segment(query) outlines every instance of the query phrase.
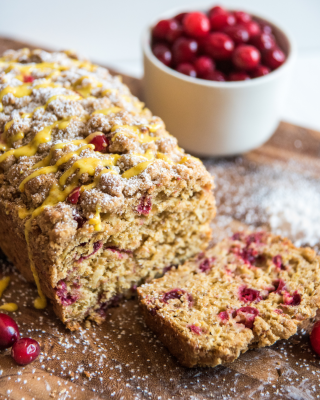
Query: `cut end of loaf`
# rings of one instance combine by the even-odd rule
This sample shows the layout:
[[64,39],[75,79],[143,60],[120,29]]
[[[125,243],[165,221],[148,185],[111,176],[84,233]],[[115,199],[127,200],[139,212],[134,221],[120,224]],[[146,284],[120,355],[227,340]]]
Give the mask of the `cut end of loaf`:
[[295,334],[299,325],[304,321],[314,317],[320,304],[320,277],[319,266],[320,258],[309,248],[297,248],[287,239],[264,232],[247,233],[240,232],[226,239],[209,250],[160,278],[138,288],[139,300],[146,322],[150,328],[156,332],[161,340],[183,365],[190,367],[197,366],[215,366],[233,361],[249,348],[269,346],[281,339],[286,339]]

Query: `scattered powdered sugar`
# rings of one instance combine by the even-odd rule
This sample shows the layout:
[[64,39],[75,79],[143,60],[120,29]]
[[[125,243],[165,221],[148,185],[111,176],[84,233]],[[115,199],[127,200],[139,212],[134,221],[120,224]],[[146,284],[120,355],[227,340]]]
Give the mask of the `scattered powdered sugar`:
[[320,193],[319,189],[311,183],[306,181],[299,183],[299,187],[287,184],[281,187],[278,187],[271,191],[269,195],[262,199],[262,207],[266,213],[272,231],[279,234],[290,237],[299,246],[306,243],[313,246],[320,242]]
[[227,161],[207,161],[206,166],[215,177],[216,187],[215,193],[217,202],[217,212],[216,223],[227,233],[228,227],[233,219],[240,221],[252,227],[266,226],[273,232],[289,238],[298,246],[305,245],[316,246],[320,244],[320,181],[311,176],[309,172],[303,169],[293,161],[284,166],[280,164],[268,165],[258,165],[241,157],[235,160]]

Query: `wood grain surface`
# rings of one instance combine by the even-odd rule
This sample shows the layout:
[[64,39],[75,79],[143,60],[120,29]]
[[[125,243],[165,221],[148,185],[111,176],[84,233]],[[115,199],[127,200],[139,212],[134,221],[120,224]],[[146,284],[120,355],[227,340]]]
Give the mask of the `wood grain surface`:
[[[9,350],[0,352],[0,399],[84,399],[193,399],[303,399],[312,400],[319,397],[320,359],[310,349],[308,333],[311,324],[288,341],[281,341],[271,347],[248,352],[235,362],[224,367],[187,369],[180,366],[177,362],[146,327],[140,315],[136,300],[127,301],[109,310],[107,319],[102,326],[70,333],[56,317],[50,306],[44,311],[35,310],[32,306],[32,301],[36,295],[35,287],[27,283],[4,256],[0,261],[0,277],[11,275],[11,283],[0,302],[16,302],[20,309],[12,315],[21,329],[22,336],[32,337],[40,342],[42,351],[41,356],[29,366],[19,368],[11,359]],[[249,222],[254,226],[268,226],[263,210],[255,209],[250,201],[255,191],[262,187],[271,189],[276,182],[280,186],[283,179],[295,182],[307,181],[315,185],[320,184],[320,133],[282,122],[274,135],[265,145],[243,156],[225,159],[204,159],[206,166],[216,177],[218,205],[218,217],[212,224],[215,240]],[[9,48],[27,47],[25,43],[2,38],[0,42],[0,53]],[[135,94],[141,97],[141,81],[124,76],[124,80]]]

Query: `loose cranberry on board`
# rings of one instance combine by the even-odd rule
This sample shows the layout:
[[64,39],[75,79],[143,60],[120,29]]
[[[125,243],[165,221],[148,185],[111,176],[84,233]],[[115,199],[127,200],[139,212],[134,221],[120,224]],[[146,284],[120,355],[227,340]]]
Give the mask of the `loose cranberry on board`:
[[14,343],[14,344],[11,351],[11,354],[16,363],[20,365],[26,365],[30,363],[36,359],[40,353],[40,348],[39,344],[36,340],[29,338],[23,338]]
[[0,313],[0,350],[11,347],[16,341],[20,339],[19,329],[16,323],[11,317],[6,314],[2,313]]
[[310,341],[313,349],[320,357],[320,321],[318,321],[314,326],[311,333],[310,337]]

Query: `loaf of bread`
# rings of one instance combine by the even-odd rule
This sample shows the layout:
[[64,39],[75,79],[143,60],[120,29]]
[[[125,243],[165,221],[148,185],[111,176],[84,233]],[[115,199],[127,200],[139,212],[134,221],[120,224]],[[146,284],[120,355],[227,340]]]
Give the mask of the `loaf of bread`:
[[181,266],[168,272],[164,276],[138,288],[139,299],[146,322],[158,335],[160,339],[185,367],[214,366],[234,361],[241,354],[251,348],[268,346],[280,339],[287,339],[297,332],[297,328],[302,322],[315,316],[317,309],[320,305],[320,257],[310,248],[297,248],[287,239],[264,232],[238,233],[231,238],[227,238],[213,248]]
[[120,77],[114,77],[105,69],[78,58],[73,53],[50,53],[40,50],[23,49],[16,51],[7,51],[0,60],[0,214],[0,247],[28,280],[37,282],[39,296],[35,301],[36,308],[45,308],[47,298],[51,300],[56,314],[71,329],[77,329],[82,321],[87,317],[99,323],[105,316],[105,309],[121,297],[131,296],[140,283],[161,274],[173,265],[177,265],[205,248],[210,238],[209,222],[215,215],[212,178],[199,160],[187,154],[178,146],[175,138],[168,134],[161,119],[152,115],[121,81]]

